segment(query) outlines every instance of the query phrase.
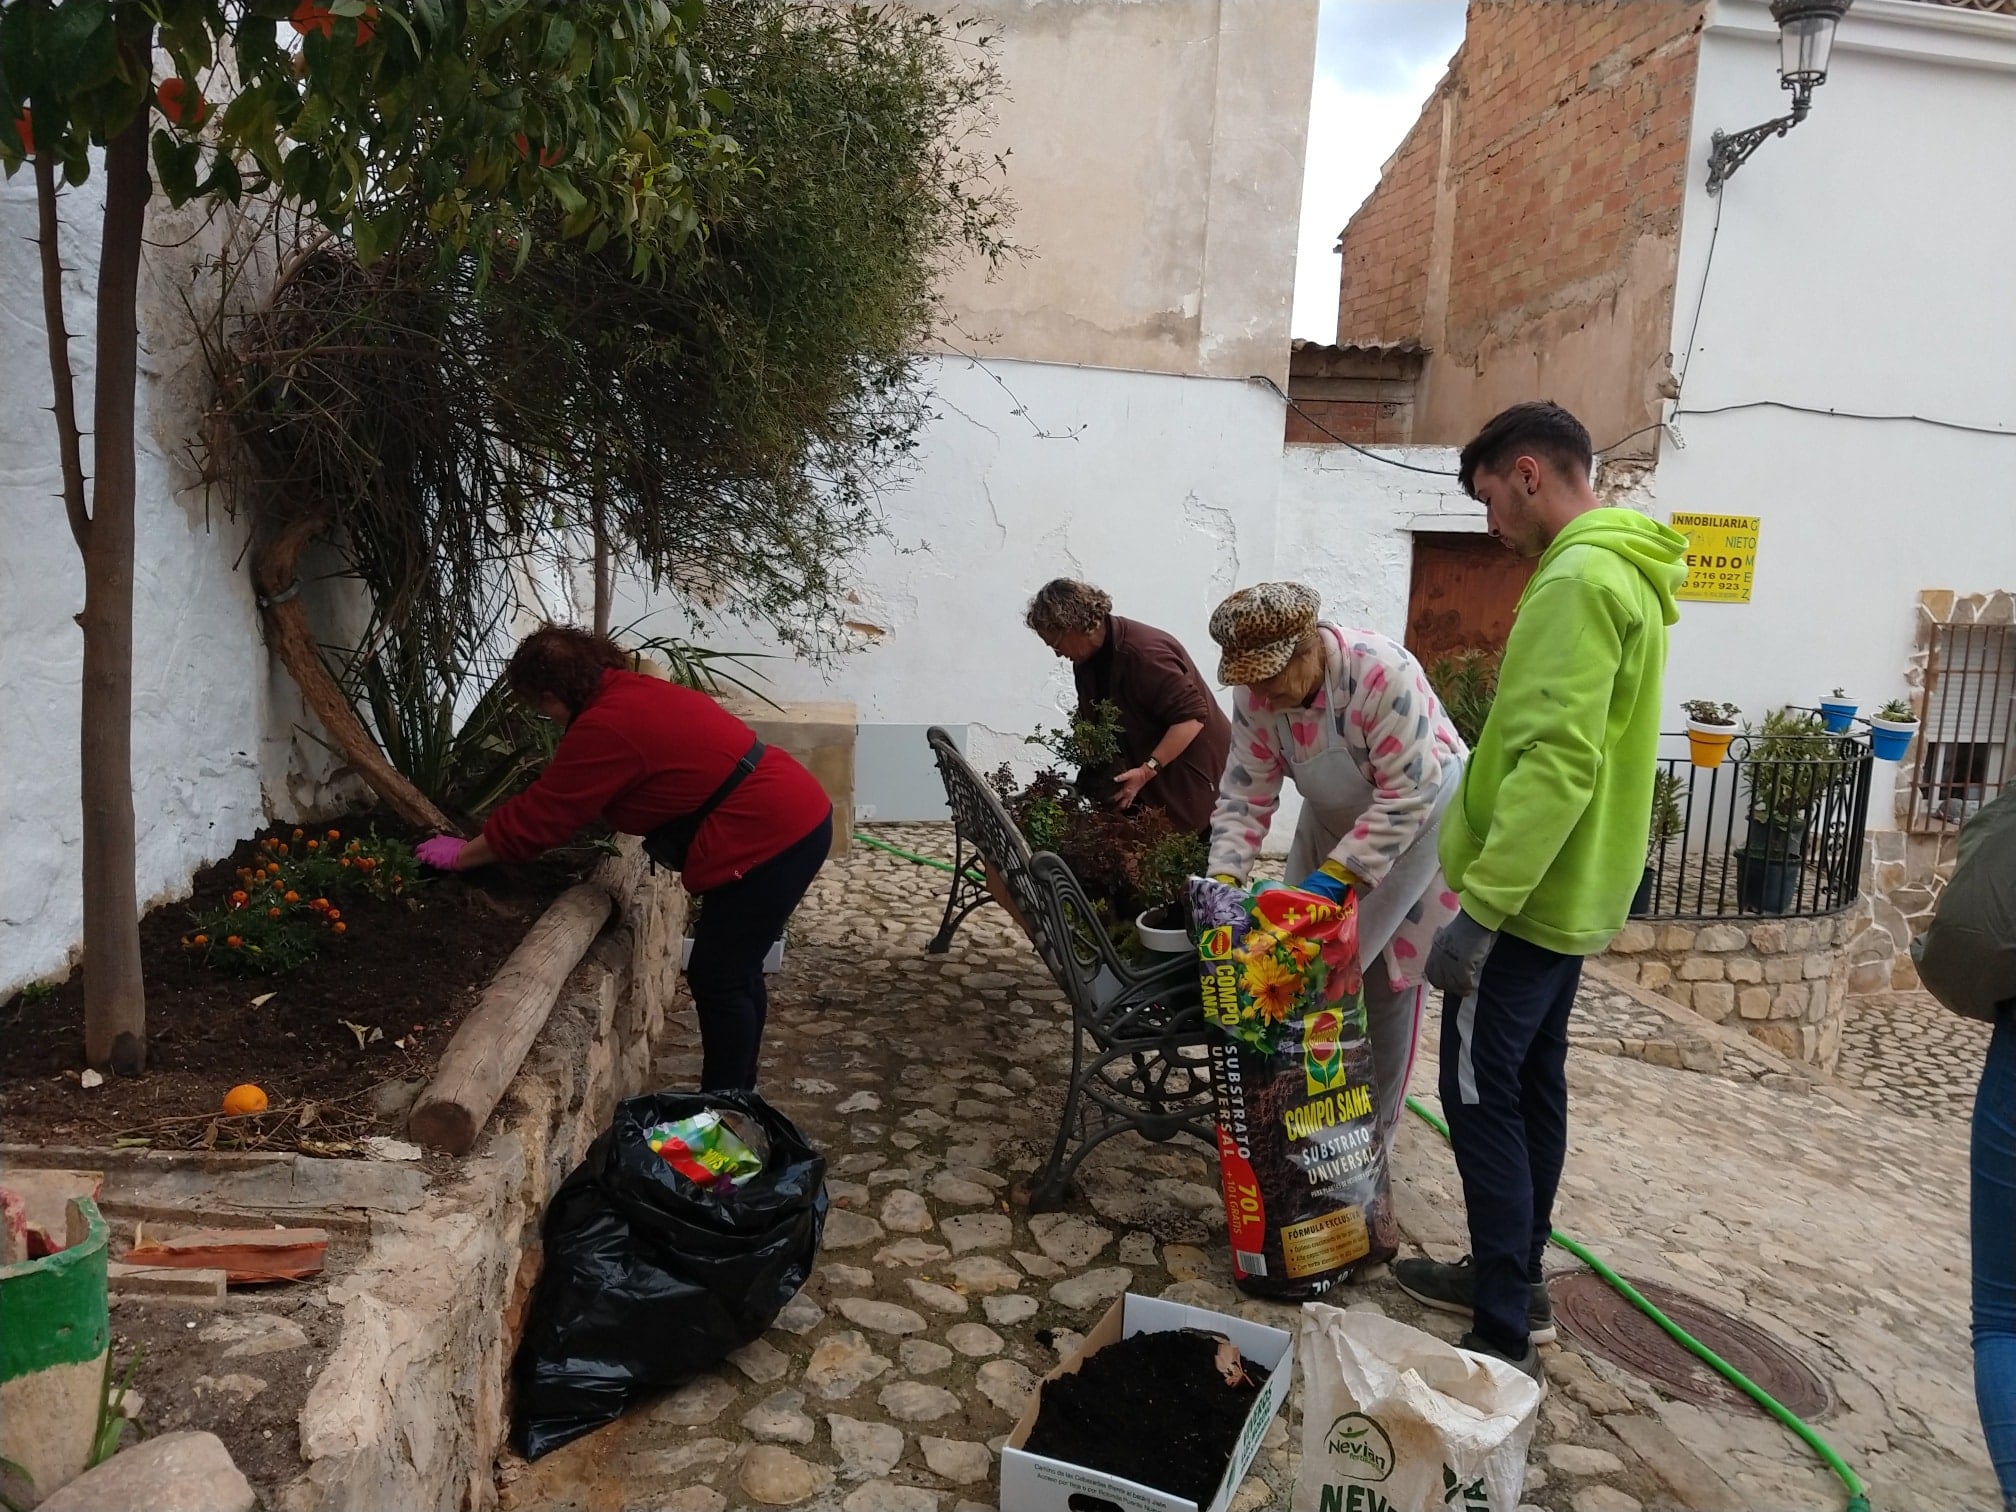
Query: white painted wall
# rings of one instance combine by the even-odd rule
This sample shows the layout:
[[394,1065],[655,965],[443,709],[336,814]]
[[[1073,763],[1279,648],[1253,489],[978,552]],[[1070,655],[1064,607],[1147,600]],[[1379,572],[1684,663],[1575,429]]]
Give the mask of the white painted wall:
[[[980,365],[953,357],[927,365],[940,416],[923,437],[917,475],[886,502],[891,538],[860,566],[857,648],[825,667],[789,659],[761,664],[773,697],[852,699],[864,725],[967,724],[969,758],[984,771],[1006,760],[1027,771],[1035,762],[1023,736],[1059,722],[1074,700],[1069,670],[1021,622],[1029,595],[1051,576],[1076,575],[1108,589],[1119,612],[1178,634],[1208,678],[1217,665],[1207,626],[1211,609],[1236,586],[1297,576],[1320,589],[1329,615],[1399,636],[1404,630],[1410,558],[1409,524],[1425,516],[1476,519],[1452,480],[1398,470],[1339,447],[1283,447],[1281,402],[1257,384],[1009,361]],[[1454,469],[1454,454],[1436,447],[1395,452],[1418,465]],[[627,584],[618,622],[651,611],[651,599]],[[734,626],[708,632],[723,647],[759,644]],[[1285,849],[1293,808],[1276,825],[1275,839]],[[661,607],[655,622],[672,631],[677,621]],[[919,814],[936,794],[919,793]]]
[[[1718,0],[1703,42],[1674,318],[1674,349],[1687,374],[1676,423],[1685,447],[1666,439],[1657,473],[1661,509],[1759,515],[1762,524],[1753,600],[1749,605],[1687,604],[1672,643],[1669,696],[1730,698],[1754,715],[1784,702],[1810,703],[1839,683],[1876,702],[1903,694],[1917,592],[1927,587],[1973,592],[2016,589],[2016,525],[2010,499],[2016,460],[2016,296],[2016,156],[2016,18],[1898,0],[1859,0],[1840,28],[1831,69],[1809,119],[1784,138],[1768,141],[1723,189],[1719,238],[1704,178],[1711,131],[1739,129],[1782,112],[1775,30],[1760,0]],[[1759,409],[1717,415],[1689,413],[1762,400],[1870,414],[1911,414],[2000,430],[2001,436]],[[1893,825],[1892,768],[1879,762],[1870,822]],[[1692,355],[1686,353],[1712,237],[1714,252]]]
[[[286,678],[269,667],[246,574],[237,569],[245,534],[193,487],[184,459],[202,393],[198,355],[179,297],[192,291],[191,248],[162,250],[188,241],[196,225],[186,217],[163,214],[150,223],[151,250],[142,283],[133,739],[139,894],[145,902],[182,895],[195,868],[223,855],[265,821],[267,793],[283,817],[316,797],[315,773],[328,771],[321,750],[296,731],[300,707]],[[82,570],[63,511],[47,365],[32,177],[23,171],[0,188],[0,452],[0,857],[0,998],[27,981],[62,972],[81,933],[81,828],[77,778],[81,637],[72,617],[82,606]],[[90,425],[91,337],[102,177],[64,195],[65,294],[83,422]]]

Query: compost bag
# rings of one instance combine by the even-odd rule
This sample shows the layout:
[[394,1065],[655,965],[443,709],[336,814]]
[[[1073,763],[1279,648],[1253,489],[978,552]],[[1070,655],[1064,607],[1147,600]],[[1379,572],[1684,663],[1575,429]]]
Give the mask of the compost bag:
[[1341,904],[1291,888],[1274,886],[1252,894],[1201,877],[1190,883],[1205,1017],[1220,1030],[1211,1047],[1221,1174],[1236,1285],[1251,1295],[1292,1301],[1320,1296],[1357,1266],[1390,1259],[1398,1239],[1377,1123],[1373,1062],[1365,1018],[1354,899]]
[[[703,1094],[657,1093],[627,1099],[549,1203],[542,1227],[544,1260],[515,1364],[514,1442],[531,1461],[616,1418],[638,1397],[681,1385],[764,1332],[812,1272],[825,1217],[824,1160],[794,1124],[753,1092]],[[713,1127],[712,1113],[762,1165],[736,1180],[694,1180],[691,1162],[668,1151],[667,1128]]]
[[1526,1454],[1535,1430],[1541,1391],[1536,1383],[1502,1360],[1464,1351],[1409,1325],[1378,1315],[1344,1311],[1318,1303],[1304,1307],[1300,1346],[1303,1440],[1292,1499],[1293,1512],[1515,1512],[1521,1501]]

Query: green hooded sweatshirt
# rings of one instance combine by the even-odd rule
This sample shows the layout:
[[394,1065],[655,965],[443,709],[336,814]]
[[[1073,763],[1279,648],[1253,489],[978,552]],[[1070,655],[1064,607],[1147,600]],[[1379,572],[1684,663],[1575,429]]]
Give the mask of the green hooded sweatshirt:
[[1602,950],[1622,926],[1645,867],[1669,627],[1679,618],[1673,596],[1685,574],[1685,539],[1667,527],[1626,508],[1599,508],[1574,519],[1547,549],[1521,599],[1504,655],[1495,701],[1441,828],[1439,853],[1448,883],[1476,922],[1562,954],[1585,955]]

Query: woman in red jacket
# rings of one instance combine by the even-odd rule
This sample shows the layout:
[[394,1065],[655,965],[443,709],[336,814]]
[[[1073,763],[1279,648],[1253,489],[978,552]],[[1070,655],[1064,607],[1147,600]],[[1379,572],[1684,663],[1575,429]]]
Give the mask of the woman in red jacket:
[[762,961],[824,862],[831,846],[832,806],[815,779],[787,753],[766,747],[747,726],[704,694],[629,670],[631,658],[606,637],[549,624],[524,639],[504,673],[514,693],[566,728],[552,760],[534,783],[494,810],[473,842],[438,836],[418,846],[419,858],[438,869],[463,871],[494,861],[521,862],[565,841],[599,814],[616,830],[644,836],[646,853],[677,870],[701,904],[687,976],[703,1039],[702,1091],[754,1088],[767,1009]]

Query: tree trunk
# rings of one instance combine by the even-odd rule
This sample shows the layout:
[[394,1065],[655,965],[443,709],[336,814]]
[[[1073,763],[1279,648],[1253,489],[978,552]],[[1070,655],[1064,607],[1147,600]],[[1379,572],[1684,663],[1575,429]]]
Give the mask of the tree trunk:
[[387,760],[378,744],[356,714],[326,664],[297,590],[297,569],[302,551],[326,526],[320,517],[303,517],[256,544],[253,555],[253,577],[261,598],[269,646],[287,669],[308,708],[315,714],[355,772],[408,823],[452,834],[462,831]]
[[606,495],[598,479],[592,501],[593,565],[594,584],[593,627],[596,634],[605,636],[609,635],[612,610],[613,585],[606,515]]
[[149,113],[143,109],[109,143],[97,302],[91,523],[84,552],[85,600],[79,623],[83,633],[80,782],[82,805],[85,1034],[87,1062],[128,1076],[143,1072],[146,1058],[145,1005],[140,953],[131,759],[132,653],[136,476],[137,284],[151,181],[147,159]]

